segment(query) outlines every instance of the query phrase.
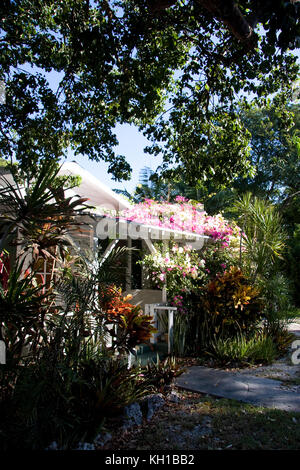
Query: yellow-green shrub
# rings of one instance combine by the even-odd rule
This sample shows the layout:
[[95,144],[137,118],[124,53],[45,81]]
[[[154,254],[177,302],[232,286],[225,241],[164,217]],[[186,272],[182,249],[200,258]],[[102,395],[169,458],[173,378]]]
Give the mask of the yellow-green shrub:
[[259,321],[262,315],[262,303],[259,296],[259,291],[251,285],[246,277],[241,270],[232,266],[229,270],[220,275],[206,286],[203,298],[203,307],[214,325],[217,332],[221,330],[236,331],[247,331]]

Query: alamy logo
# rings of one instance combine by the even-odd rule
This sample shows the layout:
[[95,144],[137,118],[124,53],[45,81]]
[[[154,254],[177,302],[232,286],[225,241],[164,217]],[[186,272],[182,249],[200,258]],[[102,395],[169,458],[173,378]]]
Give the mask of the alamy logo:
[[293,350],[296,350],[292,353],[291,360],[294,365],[299,365],[300,363],[300,340],[295,340],[292,344],[291,346]]
[[172,240],[176,241],[186,240],[190,246],[196,249],[201,249],[204,243],[205,236],[202,236],[198,234],[186,232],[176,231],[172,229],[151,225],[144,225],[137,222],[103,217],[97,224],[96,229],[96,234],[98,238],[102,240],[106,238],[124,240],[130,238],[134,240],[138,239],[149,240]]

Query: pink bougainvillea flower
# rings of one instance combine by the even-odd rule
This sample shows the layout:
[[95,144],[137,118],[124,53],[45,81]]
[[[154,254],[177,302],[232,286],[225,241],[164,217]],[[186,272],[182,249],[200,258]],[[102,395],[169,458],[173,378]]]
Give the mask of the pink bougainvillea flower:
[[175,201],[178,202],[186,202],[188,201],[185,197],[181,196],[176,196]]
[[177,196],[175,204],[167,202],[158,202],[151,199],[147,199],[143,202],[132,206],[131,208],[127,209],[120,214],[121,219],[133,221],[144,224],[183,231],[206,235],[215,240],[224,240],[224,244],[229,243],[230,245],[231,240],[240,236],[240,229],[236,226],[231,226],[220,214],[215,216],[208,216],[202,209],[200,205],[190,203],[187,199],[182,196]]

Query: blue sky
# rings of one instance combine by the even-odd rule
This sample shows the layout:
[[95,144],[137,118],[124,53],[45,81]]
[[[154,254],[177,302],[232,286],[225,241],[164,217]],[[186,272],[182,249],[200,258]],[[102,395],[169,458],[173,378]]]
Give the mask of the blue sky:
[[117,182],[113,180],[107,172],[108,164],[102,161],[98,162],[91,161],[87,157],[79,155],[75,157],[70,153],[70,154],[67,160],[74,160],[84,168],[89,171],[102,182],[112,189],[125,189],[129,192],[133,192],[136,186],[139,182],[139,172],[143,167],[147,166],[154,170],[156,169],[161,162],[161,158],[150,155],[143,152],[144,147],[149,143],[143,135],[136,127],[128,125],[117,125],[116,132],[119,144],[115,149],[116,154],[124,155],[132,168],[132,177],[130,181]]

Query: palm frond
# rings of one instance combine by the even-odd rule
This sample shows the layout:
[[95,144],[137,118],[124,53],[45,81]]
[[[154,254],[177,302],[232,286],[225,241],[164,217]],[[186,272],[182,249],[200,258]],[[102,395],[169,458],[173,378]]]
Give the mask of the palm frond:
[[100,256],[99,259],[99,264],[97,270],[96,276],[99,283],[109,284],[116,283],[118,284],[123,277],[126,272],[126,268],[127,258],[130,252],[135,251],[135,248],[121,247],[116,247],[111,250],[106,257]]
[[243,257],[246,262],[247,267],[255,278],[258,274],[266,275],[272,268],[277,259],[281,258],[285,247],[286,235],[283,229],[282,217],[273,205],[262,199],[257,198],[250,193],[246,193],[235,203],[235,208],[239,213],[239,223],[242,229],[242,243],[244,248]]
[[76,226],[82,225],[78,218],[81,215],[85,214],[86,209],[90,208],[86,203],[87,199],[80,197],[65,197],[63,188],[57,188],[54,184],[60,169],[56,162],[50,161],[46,161],[41,165],[37,177],[28,184],[24,183],[21,187],[17,181],[11,182],[5,176],[1,176],[3,187],[0,188],[0,204],[2,209],[0,217],[0,224],[6,225],[6,236],[1,241],[2,246],[5,242],[5,238],[14,234],[18,228],[21,243],[35,243],[37,246],[45,244],[49,247],[49,242],[53,246],[58,244],[60,237],[69,232]]

